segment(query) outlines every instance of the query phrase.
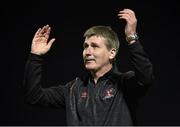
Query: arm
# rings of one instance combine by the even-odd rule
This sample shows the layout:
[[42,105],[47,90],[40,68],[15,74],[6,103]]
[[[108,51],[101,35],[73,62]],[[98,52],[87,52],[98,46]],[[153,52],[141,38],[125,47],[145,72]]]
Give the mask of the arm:
[[46,106],[52,106],[50,105],[57,106],[64,105],[64,95],[63,90],[64,92],[64,87],[62,86],[47,88],[46,89],[41,87],[42,85],[41,81],[42,73],[41,75],[42,69],[43,58],[42,55],[48,52],[51,46],[55,39],[52,39],[47,43],[49,36],[50,32],[50,28],[47,24],[47,26],[44,26],[41,30],[41,27],[36,33],[32,41],[31,52],[26,63],[24,75],[24,82],[23,86],[25,90],[26,98],[27,102],[33,104],[38,104]]
[[[132,39],[127,41],[128,42],[129,52],[130,50],[131,61],[135,69],[135,73],[133,72],[128,72],[127,75],[127,79],[129,80],[131,79],[137,82],[139,86],[140,85],[143,86],[147,86],[151,84],[152,84],[153,78],[152,65],[148,57],[143,49],[143,48],[139,41],[137,40]],[[129,37],[130,37],[136,33],[137,20],[135,14],[132,10],[128,9],[123,9],[125,10],[120,11],[118,15],[120,19],[122,19],[126,20],[125,32],[126,38]]]

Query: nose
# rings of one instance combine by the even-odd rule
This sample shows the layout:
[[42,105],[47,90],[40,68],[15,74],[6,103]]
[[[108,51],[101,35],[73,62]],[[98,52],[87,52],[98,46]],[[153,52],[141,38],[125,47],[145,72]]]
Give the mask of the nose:
[[92,49],[93,48],[89,47],[85,49],[85,55],[88,56],[92,54]]

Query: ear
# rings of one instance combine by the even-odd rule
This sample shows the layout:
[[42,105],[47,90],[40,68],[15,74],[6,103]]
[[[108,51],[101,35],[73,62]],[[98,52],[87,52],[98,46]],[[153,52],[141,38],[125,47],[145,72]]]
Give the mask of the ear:
[[112,48],[109,53],[110,53],[109,58],[111,60],[115,58],[116,54],[116,49],[114,48]]

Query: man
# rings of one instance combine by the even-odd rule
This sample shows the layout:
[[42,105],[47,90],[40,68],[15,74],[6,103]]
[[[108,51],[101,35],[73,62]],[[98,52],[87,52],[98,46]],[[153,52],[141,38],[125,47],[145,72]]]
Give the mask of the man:
[[31,52],[27,61],[25,69],[24,85],[26,92],[27,101],[32,104],[38,104],[46,106],[53,106],[57,107],[61,106],[65,106],[66,110],[67,122],[68,125],[132,125],[133,122],[131,114],[130,103],[135,101],[139,94],[139,90],[143,90],[152,84],[153,75],[152,72],[152,66],[139,41],[136,32],[137,20],[134,12],[128,8],[123,10],[118,13],[119,19],[123,19],[127,22],[125,28],[125,34],[128,45],[127,45],[131,55],[131,61],[134,67],[134,71],[130,71],[125,73],[121,73],[117,70],[115,62],[116,57],[119,47],[119,41],[117,35],[110,27],[102,26],[93,26],[86,31],[84,35],[85,39],[84,44],[83,56],[85,68],[87,69],[88,73],[71,81],[65,85],[61,85],[54,87],[46,88],[42,88],[41,79],[41,73],[43,60],[42,55],[46,54],[55,40],[54,38],[49,40],[49,36],[51,28],[47,25],[37,31],[32,41]]

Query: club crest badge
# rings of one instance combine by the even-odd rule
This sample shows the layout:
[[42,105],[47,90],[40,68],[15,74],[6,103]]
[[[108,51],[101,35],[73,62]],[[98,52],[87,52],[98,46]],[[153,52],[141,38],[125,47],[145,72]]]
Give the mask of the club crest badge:
[[111,89],[107,89],[105,92],[105,97],[104,95],[103,100],[114,97],[115,89],[113,88],[109,88]]
[[80,97],[83,98],[87,98],[87,94],[88,95],[86,91],[83,92],[82,91]]

